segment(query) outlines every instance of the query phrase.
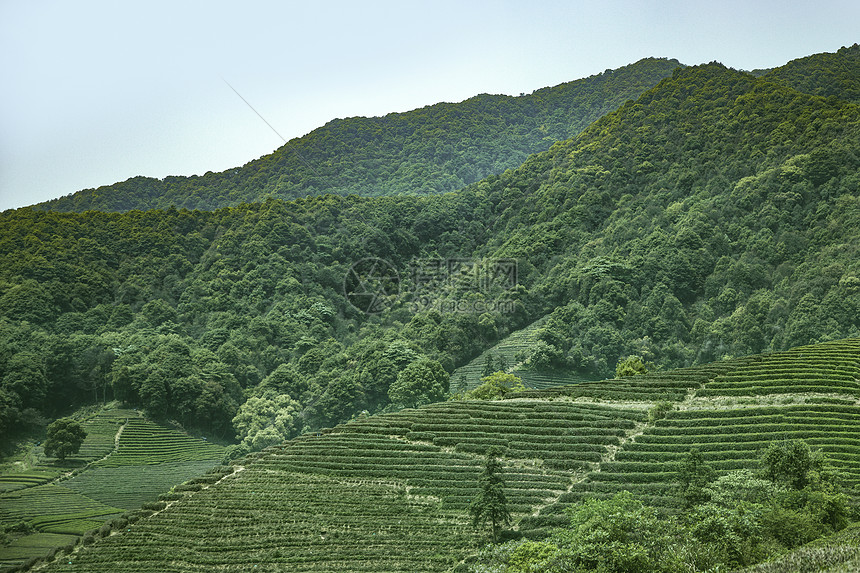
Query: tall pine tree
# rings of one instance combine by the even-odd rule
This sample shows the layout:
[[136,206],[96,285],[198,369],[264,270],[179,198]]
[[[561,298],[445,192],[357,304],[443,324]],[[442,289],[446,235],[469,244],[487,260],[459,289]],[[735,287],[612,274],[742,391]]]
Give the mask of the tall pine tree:
[[498,542],[499,530],[504,525],[510,525],[511,517],[507,507],[507,501],[504,492],[504,481],[501,475],[501,464],[497,457],[502,453],[497,447],[493,447],[488,450],[486,464],[479,481],[479,492],[477,496],[471,503],[469,509],[473,519],[473,528],[485,524],[490,521],[492,538],[494,543]]

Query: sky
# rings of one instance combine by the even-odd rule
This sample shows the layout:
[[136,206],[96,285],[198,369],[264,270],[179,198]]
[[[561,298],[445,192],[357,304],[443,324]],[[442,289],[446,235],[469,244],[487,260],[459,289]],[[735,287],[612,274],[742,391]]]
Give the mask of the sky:
[[445,101],[458,102],[480,93],[516,95],[614,69],[647,57],[672,57],[688,65],[717,61],[736,69],[771,68],[814,53],[832,52],[860,41],[860,2],[851,1],[631,1],[451,1],[421,2],[325,1],[89,1],[0,0],[0,212],[138,176],[191,175],[237,167],[277,149],[286,140],[305,134],[335,118],[384,115]]

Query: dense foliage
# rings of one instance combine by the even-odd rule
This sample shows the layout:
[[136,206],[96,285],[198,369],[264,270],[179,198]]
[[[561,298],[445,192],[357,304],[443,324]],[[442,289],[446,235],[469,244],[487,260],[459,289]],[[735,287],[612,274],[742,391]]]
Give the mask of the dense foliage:
[[[499,399],[509,394],[525,390],[522,379],[512,374],[501,370],[490,373],[481,378],[481,384],[471,390],[461,393],[452,394],[452,399],[481,400],[490,400]],[[491,365],[491,360],[487,362]]]
[[[703,490],[703,497],[683,514],[667,515],[643,503],[627,491],[608,498],[591,498],[569,509],[569,524],[546,539],[510,542],[499,548],[488,549],[470,571],[506,573],[576,573],[590,571],[605,573],[703,571],[748,565],[842,529],[847,523],[846,497],[836,491],[836,473],[822,471],[827,462],[819,452],[812,452],[804,441],[772,443],[762,457],[759,474],[746,469],[731,472],[713,480]],[[679,469],[679,480],[684,480],[697,454],[693,452]],[[784,474],[792,476],[794,480],[784,481]]]
[[632,353],[656,364],[680,365],[788,347],[812,341],[856,335],[860,313],[857,228],[860,217],[858,166],[860,162],[860,118],[857,105],[808,95],[714,64],[682,70],[628,105],[596,122],[584,133],[531,158],[521,168],[472,186],[475,193],[499,199],[489,252],[528,261],[530,272],[540,277],[534,290],[555,307],[544,327],[543,346],[536,367],[575,367],[609,374],[618,357]]
[[850,47],[843,47],[835,53],[822,53],[795,60],[764,75],[765,79],[797,89],[803,92],[825,97],[831,97],[860,104],[860,45],[855,44]]
[[234,169],[192,177],[171,176],[161,180],[139,176],[117,184],[83,191],[40,205],[45,208],[62,211],[104,210],[109,211],[175,207],[210,209],[271,198],[289,199],[326,193],[372,196],[391,195],[419,195],[451,191],[521,164],[528,155],[548,149],[553,143],[577,134],[596,119],[656,84],[680,64],[675,60],[647,58],[636,63],[600,74],[517,97],[482,94],[456,104],[442,103],[404,113],[392,113],[382,117],[336,119],[302,137],[294,139],[271,154]]
[[[505,315],[451,314],[429,310],[413,314],[405,303],[382,315],[367,315],[349,304],[342,287],[352,262],[378,255],[405,269],[414,257],[469,254],[481,237],[466,238],[457,227],[479,228],[469,213],[469,197],[437,196],[420,199],[395,198],[375,200],[327,196],[290,203],[275,201],[210,212],[172,210],[113,214],[90,212],[76,216],[25,209],[3,214],[2,259],[5,266],[0,279],[0,427],[7,432],[37,419],[36,413],[55,415],[72,403],[117,398],[145,407],[153,416],[171,418],[230,439],[238,429],[240,441],[253,442],[258,422],[235,420],[241,404],[251,397],[296,405],[290,421],[280,424],[288,437],[305,428],[330,425],[364,410],[377,410],[394,401],[406,406],[441,399],[448,388],[447,373],[539,311],[525,289],[510,292],[516,311]],[[401,272],[404,292],[410,289],[408,272]],[[426,369],[435,376],[427,388],[422,374]],[[452,231],[429,230],[432,224]]]
[[77,453],[80,449],[87,435],[80,423],[70,418],[60,418],[48,425],[46,432],[46,439],[44,445],[45,454],[49,456],[54,456],[63,461],[68,455]]
[[[165,210],[69,214],[27,208],[0,214],[0,431],[7,433],[78,402],[118,398],[228,439],[238,434],[244,451],[302,431],[330,425],[359,414],[439,399],[450,386],[445,376],[508,334],[549,313],[537,342],[521,360],[526,367],[609,376],[620,358],[634,355],[658,367],[679,366],[860,334],[860,257],[856,231],[860,223],[860,115],[857,104],[812,95],[715,64],[683,69],[574,137],[528,159],[522,166],[453,193],[415,197],[358,198],[327,195],[286,202],[275,200],[210,211]],[[502,258],[518,262],[516,286],[479,289],[449,280],[416,298],[415,261]],[[377,314],[364,314],[344,296],[344,282],[356,263],[376,256],[398,272],[401,296]],[[447,312],[445,301],[466,302],[478,310],[499,297],[511,302],[506,311]],[[252,397],[273,414],[256,419],[239,408]],[[820,61],[839,68],[857,52],[853,47]],[[813,79],[800,87],[814,92]]]

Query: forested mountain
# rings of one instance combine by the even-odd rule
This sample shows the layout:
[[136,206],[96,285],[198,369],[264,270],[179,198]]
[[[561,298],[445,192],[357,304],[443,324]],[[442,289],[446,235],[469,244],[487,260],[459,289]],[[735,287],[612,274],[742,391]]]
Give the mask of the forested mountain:
[[336,119],[302,137],[294,139],[271,154],[234,169],[192,177],[172,176],[161,180],[140,176],[113,185],[87,190],[40,204],[43,209],[80,212],[91,209],[107,211],[176,207],[211,209],[272,198],[288,199],[323,194],[375,196],[392,195],[424,195],[457,190],[490,175],[519,166],[528,155],[548,149],[552,143],[573,136],[601,116],[653,86],[680,65],[676,60],[648,58],[627,66],[517,97],[482,94],[459,103],[441,103],[404,113],[392,113],[383,117]]
[[835,53],[821,53],[794,60],[785,65],[770,71],[764,75],[765,79],[794,88],[805,93],[826,97],[832,97],[860,104],[860,46],[855,44],[850,47],[844,47]]
[[[626,350],[656,357],[658,362],[678,364],[780,348],[823,337],[842,337],[858,331],[858,193],[860,156],[857,105],[805,94],[714,64],[679,71],[640,98],[596,122],[580,136],[533,157],[519,169],[474,186],[474,192],[502,198],[495,209],[511,216],[500,219],[485,252],[528,260],[541,278],[535,291],[557,306],[546,328],[546,364],[564,362],[580,367],[608,367]],[[856,47],[841,53],[846,58],[855,57]]]
[[[160,415],[228,437],[237,430],[246,450],[259,448],[301,431],[333,424],[364,411],[411,405],[442,398],[449,373],[509,333],[549,314],[531,354],[522,357],[527,367],[609,375],[619,358],[635,353],[660,366],[679,366],[860,334],[860,174],[860,107],[836,97],[819,97],[714,63],[682,69],[573,137],[527,159],[523,165],[454,193],[378,198],[328,196],[248,204],[209,212],[172,209],[121,213],[58,213],[28,207],[0,215],[0,428],[7,433],[39,413],[53,414],[75,402],[120,397]],[[416,262],[501,259],[517,263],[516,285],[473,288],[450,280],[420,293]],[[355,265],[372,256],[399,273],[400,287],[369,315],[343,295]],[[819,60],[840,70],[857,50],[853,48]],[[253,412],[275,412],[271,418],[255,419]],[[491,312],[497,300],[504,300],[504,312]]]

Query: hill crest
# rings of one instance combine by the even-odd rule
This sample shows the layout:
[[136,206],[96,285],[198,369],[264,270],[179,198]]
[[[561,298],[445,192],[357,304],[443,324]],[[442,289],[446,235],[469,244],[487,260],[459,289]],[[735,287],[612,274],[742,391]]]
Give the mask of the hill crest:
[[171,205],[193,209],[210,209],[263,200],[267,197],[287,199],[326,193],[374,196],[398,194],[417,195],[454,191],[490,175],[518,166],[528,156],[577,133],[601,115],[636,97],[680,65],[678,60],[646,58],[635,63],[586,78],[540,89],[528,95],[512,96],[482,94],[457,103],[439,103],[403,113],[391,113],[381,117],[335,119],[308,134],[292,140],[274,152],[237,168],[192,177],[172,176],[160,180],[137,176],[121,183],[87,190],[37,205],[40,209],[78,212],[93,209],[113,211],[167,207]]

